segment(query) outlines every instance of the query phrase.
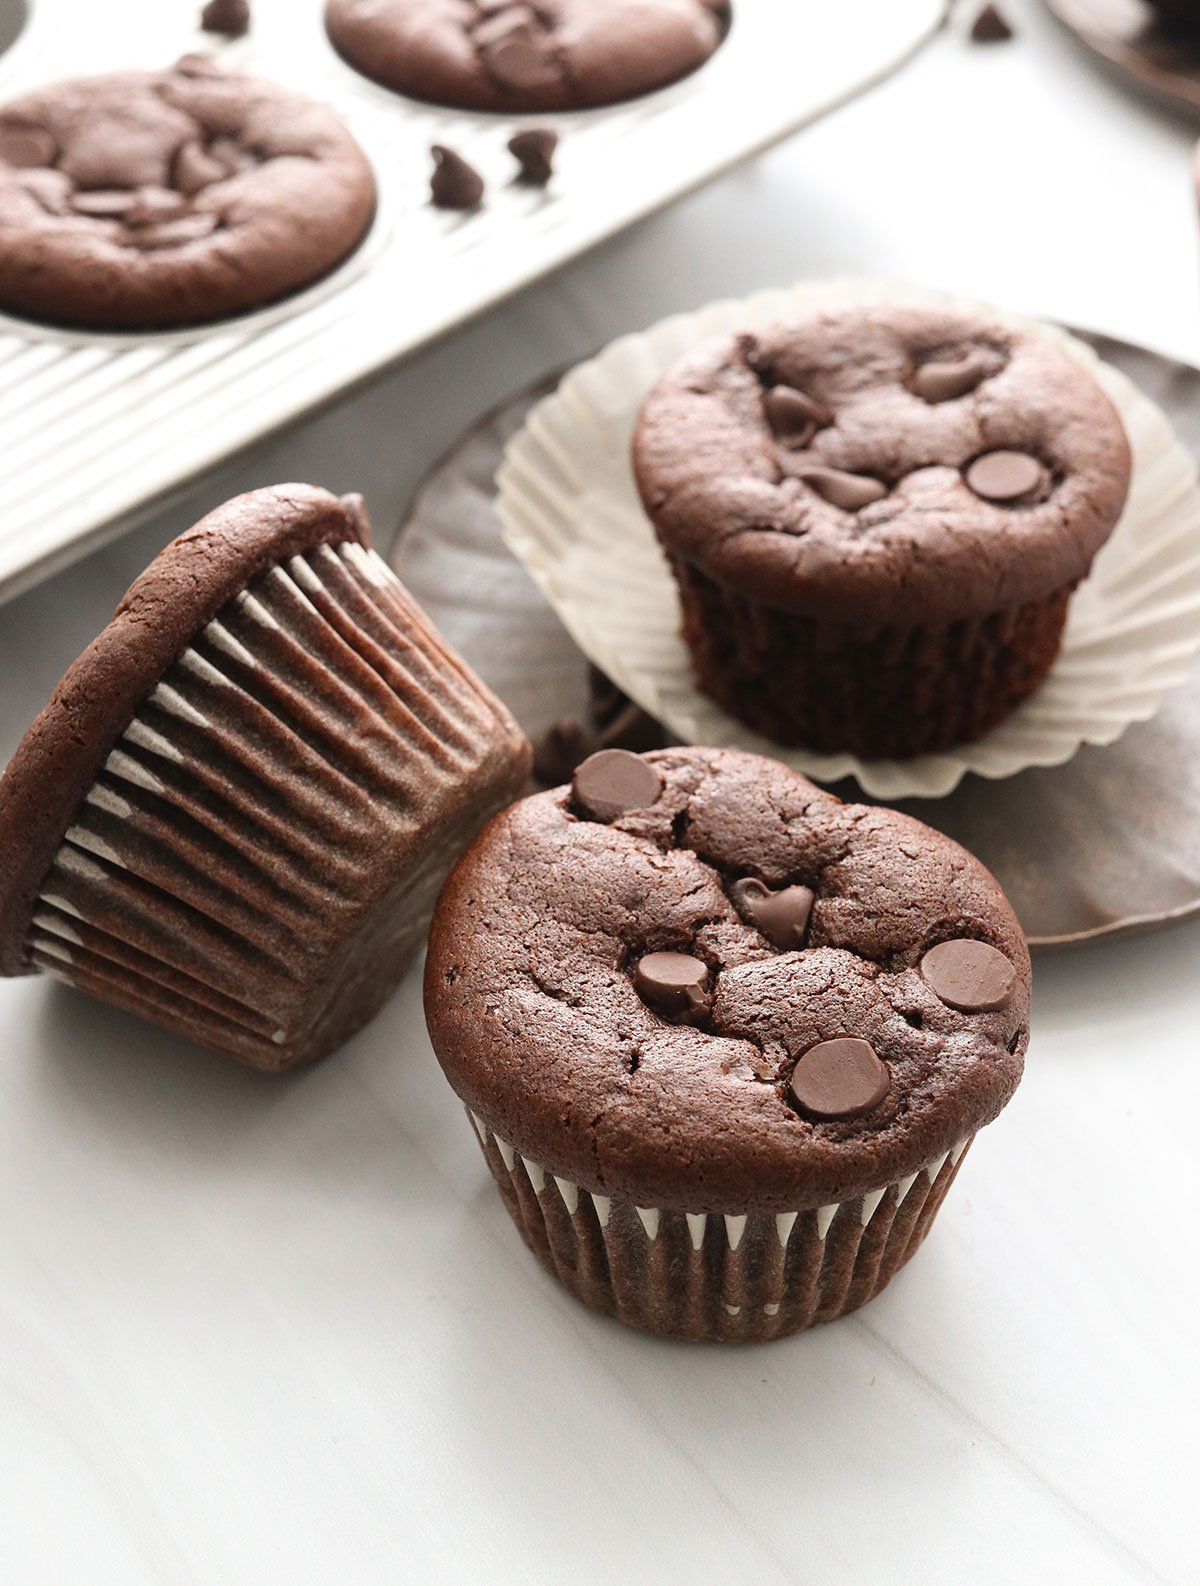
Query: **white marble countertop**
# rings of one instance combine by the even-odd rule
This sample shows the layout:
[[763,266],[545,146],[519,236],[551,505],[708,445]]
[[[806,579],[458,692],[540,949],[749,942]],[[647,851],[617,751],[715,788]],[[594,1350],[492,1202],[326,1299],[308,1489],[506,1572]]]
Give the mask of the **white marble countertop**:
[[[415,974],[372,1028],[321,1069],[283,1084],[241,1072],[62,989],[33,981],[0,986],[0,1579],[21,1586],[231,1586],[429,1583],[791,1582],[799,1586],[1195,1583],[1200,1554],[1192,1491],[1200,1450],[1200,1371],[1191,1337],[1200,1299],[1191,1208],[1200,1191],[1193,1123],[1200,1108],[1200,922],[1156,936],[1038,960],[1035,1031],[1025,1083],[1004,1119],[980,1138],[925,1250],[884,1296],[854,1318],[771,1347],[723,1350],[663,1344],[592,1317],[541,1276],[517,1239],[426,1041]],[[1200,270],[1189,184],[1190,131],[1099,78],[1030,0],[1003,0],[1022,36],[986,51],[947,34],[898,78],[758,163],[627,235],[328,414],[239,462],[168,514],[0,613],[0,751],[7,753],[65,665],[102,622],[131,576],[170,535],[234,491],[292,476],[366,491],[380,525],[392,523],[420,474],[462,425],[518,383],[674,308],[806,274],[890,273],[974,292],[1200,358]]]

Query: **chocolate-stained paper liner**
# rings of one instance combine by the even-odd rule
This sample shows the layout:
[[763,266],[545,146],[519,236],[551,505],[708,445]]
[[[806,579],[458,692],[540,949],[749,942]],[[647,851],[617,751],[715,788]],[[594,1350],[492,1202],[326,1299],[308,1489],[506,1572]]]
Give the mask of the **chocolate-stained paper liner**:
[[849,1201],[777,1214],[695,1214],[635,1205],[590,1191],[522,1156],[468,1109],[495,1181],[520,1233],[543,1266],[583,1303],[637,1328],[684,1339],[738,1342],[768,1341],[850,1313],[877,1295],[920,1246],[962,1162],[970,1139],[905,1177]]
[[[321,1055],[370,1018],[421,946],[434,899],[447,870],[488,813],[519,791],[501,750],[516,732],[505,714],[451,653],[377,554],[350,542],[290,558],[234,598],[194,639],[143,703],[78,810],[44,883],[30,931],[31,958],[37,968],[261,1069],[283,1068]],[[433,813],[440,817],[434,840],[426,838]]]
[[[1123,375],[1066,332],[974,300],[888,282],[815,282],[712,305],[620,339],[573,372],[531,412],[523,430],[509,443],[498,479],[498,509],[505,538],[587,657],[681,741],[768,754],[823,782],[853,777],[868,794],[882,799],[943,797],[970,771],[995,780],[1031,767],[1063,764],[1084,744],[1112,744],[1130,723],[1152,717],[1167,691],[1185,681],[1200,643],[1200,499],[1195,466],[1164,414]],[[780,746],[747,728],[698,691],[679,628],[678,592],[637,495],[629,456],[636,414],[648,389],[675,359],[705,338],[830,306],[885,299],[931,304],[985,314],[1060,343],[1096,377],[1118,409],[1130,440],[1134,463],[1131,489],[1122,519],[1072,602],[1062,651],[1044,686],[997,729],[976,743],[908,760],[868,760]]]

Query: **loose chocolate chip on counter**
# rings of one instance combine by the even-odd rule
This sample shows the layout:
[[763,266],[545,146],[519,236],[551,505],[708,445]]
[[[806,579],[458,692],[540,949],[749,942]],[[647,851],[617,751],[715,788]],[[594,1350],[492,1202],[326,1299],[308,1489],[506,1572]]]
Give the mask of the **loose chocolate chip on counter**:
[[49,133],[38,127],[15,124],[0,126],[0,160],[17,169],[52,166],[57,153],[56,141]]
[[137,193],[124,189],[100,189],[73,193],[70,201],[71,207],[80,214],[99,219],[123,218],[137,201]]
[[517,4],[494,13],[473,29],[472,40],[486,69],[504,88],[526,90],[554,83],[557,79],[552,43],[541,31],[538,17],[530,6]]
[[941,943],[926,952],[921,962],[921,975],[940,1000],[953,1009],[964,1012],[994,1011],[1002,1009],[1011,1001],[1016,985],[1016,970],[1006,955],[987,943],[973,939],[961,938]]
[[956,399],[974,390],[988,375],[990,366],[988,358],[979,351],[969,351],[956,358],[932,360],[922,365],[914,374],[911,385],[913,392],[927,402],[934,404]]
[[773,432],[778,439],[798,447],[806,445],[818,429],[828,426],[832,421],[832,415],[817,402],[798,389],[784,385],[775,385],[763,396],[764,413]]
[[553,159],[559,141],[556,132],[546,128],[529,128],[520,130],[509,139],[507,147],[520,166],[518,181],[526,185],[545,187],[553,176]]
[[609,823],[632,811],[651,807],[661,796],[663,785],[661,776],[655,768],[637,755],[622,749],[606,749],[593,754],[578,767],[573,778],[573,795],[576,803],[585,814],[596,820]]
[[1046,481],[1046,473],[1041,463],[1028,453],[1008,450],[997,450],[978,457],[966,470],[965,481],[975,494],[989,501],[1020,504],[1032,500],[1041,493]]
[[849,1037],[840,1037],[815,1044],[804,1053],[796,1065],[791,1081],[791,1093],[803,1112],[816,1119],[847,1119],[861,1116],[873,1110],[887,1095],[891,1085],[890,1072],[867,1040]]
[[810,467],[800,471],[798,477],[825,501],[845,511],[854,512],[884,498],[888,493],[888,487],[876,478],[825,467]]
[[209,0],[201,12],[201,28],[207,32],[232,38],[244,36],[250,29],[251,18],[248,0]]
[[544,787],[556,787],[570,780],[577,767],[597,748],[596,735],[571,718],[563,718],[553,724],[533,741],[533,769],[535,780]]
[[1012,27],[994,4],[986,4],[980,12],[970,30],[970,38],[976,43],[989,43],[1004,42],[1012,39],[1014,35]]
[[484,181],[477,171],[459,155],[443,145],[434,145],[431,150],[435,164],[431,179],[431,199],[436,208],[466,211],[478,206],[484,194]]
[[686,1018],[704,1014],[710,1005],[708,986],[709,970],[704,962],[690,955],[671,951],[649,953],[637,962],[634,972],[634,986],[642,1000],[657,1012],[665,1016]]
[[802,885],[793,885],[774,892],[757,878],[747,878],[735,882],[730,889],[731,896],[741,916],[775,946],[784,950],[799,950],[803,944],[814,900],[814,892]]

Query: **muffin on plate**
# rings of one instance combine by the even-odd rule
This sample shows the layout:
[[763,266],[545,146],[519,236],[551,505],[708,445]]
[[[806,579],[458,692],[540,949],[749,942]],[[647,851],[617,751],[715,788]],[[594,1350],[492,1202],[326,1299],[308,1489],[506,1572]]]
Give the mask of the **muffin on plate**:
[[477,111],[520,112],[566,111],[616,103],[661,88],[694,71],[715,52],[729,23],[727,0],[553,0],[535,5],[502,0],[326,0],[326,27],[333,46],[357,71],[402,94],[443,105]]
[[370,166],[354,138],[331,110],[280,86],[223,72],[204,57],[191,55],[167,71],[119,73],[56,83],[0,105],[0,310],[62,326],[131,331],[195,326],[265,306],[314,283],[350,255],[365,237],[375,213],[376,189]]
[[259,1069],[280,1071],[313,1061],[342,1043],[376,1013],[419,948],[440,882],[466,841],[527,782],[530,749],[511,718],[446,645],[374,551],[361,502],[305,485],[285,485],[235,498],[169,545],[128,591],[111,623],[68,671],[0,780],[0,974],[48,973]]
[[892,810],[846,805],[777,762],[738,752],[685,748],[640,755],[607,749],[581,764],[571,785],[524,799],[492,820],[451,873],[432,922],[425,988],[429,1034],[449,1082],[470,1113],[495,1180],[522,1235],[544,1266],[583,1302],[641,1328],[691,1339],[767,1340],[844,1314],[875,1296],[921,1243],[975,1133],[999,1114],[1018,1084],[1029,1033],[1030,961],[1019,925],[991,874],[951,840]]
[[931,753],[985,735],[1043,682],[1058,654],[1071,594],[1118,523],[1130,482],[1130,447],[1116,411],[1089,371],[1055,339],[949,309],[883,302],[815,313],[795,323],[723,338],[678,361],[645,399],[632,452],[639,493],[679,584],[685,637],[701,688],[732,714],[781,743],[877,758]]

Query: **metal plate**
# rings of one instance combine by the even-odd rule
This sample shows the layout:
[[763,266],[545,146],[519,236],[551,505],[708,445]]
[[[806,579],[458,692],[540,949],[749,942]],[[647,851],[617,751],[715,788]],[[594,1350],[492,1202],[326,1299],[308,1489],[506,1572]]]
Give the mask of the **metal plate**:
[[1134,87],[1194,117],[1200,116],[1200,34],[1193,40],[1166,36],[1157,29],[1152,8],[1142,0],[1046,0],[1048,10],[1117,76]]
[[[1151,720],[1131,727],[1113,746],[1082,749],[1066,766],[1031,770],[997,782],[969,776],[945,799],[901,801],[896,805],[962,842],[993,870],[1009,895],[1032,944],[1044,948],[1148,929],[1200,912],[1200,673]],[[529,577],[503,545],[492,501],[494,476],[505,442],[521,426],[531,405],[558,383],[556,375],[516,395],[481,421],[444,457],[422,485],[395,545],[391,563],[449,638],[507,702],[531,735],[564,715],[583,719],[588,709],[587,665]],[[1124,342],[1078,332],[1166,410],[1186,446],[1200,455],[1200,370]],[[834,790],[847,799],[862,799],[855,783],[841,783]]]
[[[677,85],[623,106],[549,118],[564,131],[557,179],[545,193],[512,185],[513,162],[504,147],[515,119],[451,112],[403,100],[360,78],[332,53],[321,26],[322,0],[254,0],[254,30],[247,39],[222,43],[195,32],[200,0],[126,0],[119,9],[69,0],[33,0],[31,21],[14,47],[0,58],[0,99],[54,78],[125,66],[161,66],[193,48],[325,99],[342,112],[374,162],[381,192],[380,218],[360,253],[319,286],[267,311],[187,333],[134,336],[67,333],[0,317],[0,453],[5,459],[5,490],[0,505],[0,598],[10,595],[138,520],[220,461],[322,404],[634,221],[778,140],[894,69],[941,23],[947,0],[842,0],[835,6],[737,0],[730,34],[707,66]],[[444,141],[469,158],[488,179],[488,202],[472,215],[445,214],[428,206],[429,146]]]

